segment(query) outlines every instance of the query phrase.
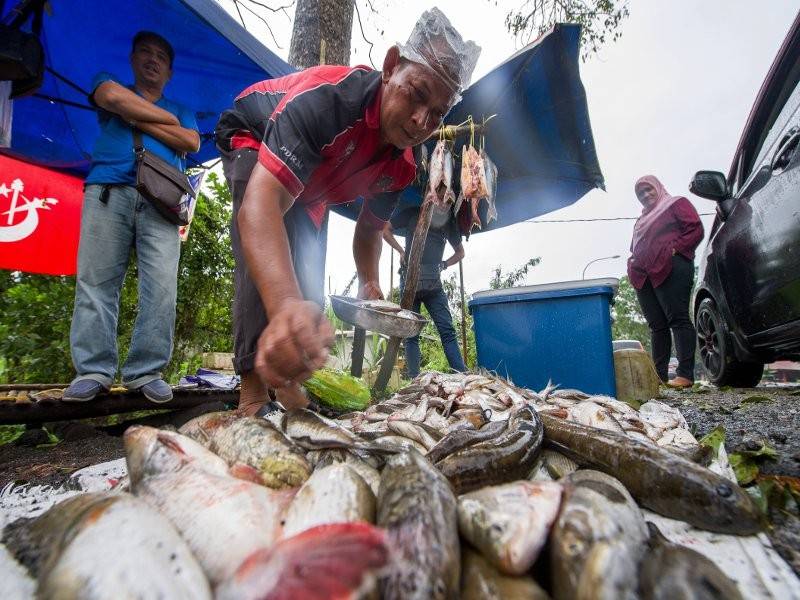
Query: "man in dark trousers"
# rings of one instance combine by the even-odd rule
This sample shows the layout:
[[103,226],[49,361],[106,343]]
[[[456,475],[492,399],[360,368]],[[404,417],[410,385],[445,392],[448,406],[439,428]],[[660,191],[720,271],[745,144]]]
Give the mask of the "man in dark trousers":
[[[441,273],[464,258],[465,254],[459,229],[452,211],[449,207],[434,207],[429,230],[422,253],[420,273],[412,310],[419,312],[422,305],[426,307],[438,331],[447,360],[453,370],[462,372],[467,370],[458,347],[457,338],[448,306],[448,302],[442,286]],[[405,273],[406,252],[393,235],[393,229],[405,229],[405,249],[411,249],[420,208],[409,208],[395,215],[385,227],[383,236],[385,241],[400,253],[401,273]],[[412,379],[419,374],[421,358],[419,342],[419,336],[404,339],[407,376]],[[446,242],[450,244],[454,252],[447,260],[443,260]],[[404,278],[401,282],[401,289],[404,285]]]
[[166,402],[172,398],[172,389],[162,378],[162,372],[171,358],[177,297],[177,272],[180,250],[178,226],[166,220],[151,203],[136,191],[133,128],[140,130],[144,147],[179,170],[185,169],[185,153],[198,151],[200,140],[194,113],[165,97],[163,91],[172,74],[174,51],[167,39],[153,32],[141,31],[133,39],[130,61],[134,77],[133,86],[125,86],[109,73],[100,73],[95,79],[89,101],[97,107],[101,133],[94,146],[90,171],[85,181],[77,271],[74,313],[71,325],[70,342],[73,362],[77,375],[63,395],[63,401],[88,401],[111,387],[118,369],[117,328],[120,292],[132,251],[136,253],[139,283],[138,309],[129,351],[121,370],[123,386],[140,391],[153,402]]
[[477,45],[464,41],[438,8],[424,12],[406,44],[389,48],[380,72],[367,67],[321,66],[250,86],[237,97],[233,108],[222,115],[217,127],[217,143],[233,199],[232,243],[236,263],[234,311],[234,366],[241,376],[240,409],[247,414],[264,414],[274,408],[265,406],[268,388],[273,388],[286,409],[307,404],[298,385],[324,364],[333,341],[333,330],[322,312],[326,245],[325,226],[329,205],[365,198],[353,238],[353,254],[359,279],[359,298],[381,298],[378,271],[383,227],[393,210],[400,192],[415,179],[416,167],[412,148],[427,139],[437,128],[468,82],[479,52]]

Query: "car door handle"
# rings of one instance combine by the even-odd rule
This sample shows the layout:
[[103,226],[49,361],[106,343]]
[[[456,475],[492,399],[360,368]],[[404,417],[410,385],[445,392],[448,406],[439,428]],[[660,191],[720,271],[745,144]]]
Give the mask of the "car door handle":
[[784,169],[789,165],[800,143],[800,128],[794,126],[782,140],[777,150],[773,156],[770,167],[773,172]]

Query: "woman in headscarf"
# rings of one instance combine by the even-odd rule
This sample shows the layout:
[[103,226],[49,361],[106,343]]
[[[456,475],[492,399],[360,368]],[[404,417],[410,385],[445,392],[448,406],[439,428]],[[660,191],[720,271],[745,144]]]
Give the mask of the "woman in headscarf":
[[628,276],[636,291],[641,308],[651,332],[652,357],[658,374],[662,381],[667,382],[672,337],[674,337],[678,365],[675,378],[668,383],[676,387],[687,387],[693,384],[696,334],[689,316],[689,305],[694,276],[694,262],[695,250],[703,237],[703,227],[697,212],[691,203],[684,197],[671,196],[655,176],[646,175],[635,183],[635,193],[644,208],[634,227],[631,249],[632,254],[628,261]]

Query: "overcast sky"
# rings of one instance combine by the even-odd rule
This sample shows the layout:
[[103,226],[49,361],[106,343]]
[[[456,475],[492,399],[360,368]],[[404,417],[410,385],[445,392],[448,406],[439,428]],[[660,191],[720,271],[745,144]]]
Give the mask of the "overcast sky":
[[[634,180],[645,174],[655,174],[673,195],[687,195],[700,213],[713,213],[714,203],[688,194],[688,184],[695,170],[712,169],[726,172],[754,98],[798,9],[798,0],[767,0],[757,5],[747,0],[670,1],[630,0],[630,17],[622,23],[622,38],[581,65],[581,76],[585,87],[598,158],[605,178],[607,191],[594,190],[569,208],[545,215],[539,219],[576,219],[637,216],[641,208],[633,193]],[[465,287],[469,293],[487,288],[492,267],[513,268],[538,255],[543,261],[528,275],[528,285],[579,279],[584,266],[592,259],[619,254],[620,259],[595,262],[586,273],[587,277],[623,276],[634,221],[560,224],[523,223],[471,237],[465,244]],[[505,14],[522,0],[437,0],[436,4],[465,38],[475,40],[482,48],[473,83],[519,48],[504,26]],[[405,41],[420,13],[432,4],[418,0],[376,0],[380,15],[362,13],[366,34],[373,42],[372,59],[379,68],[387,48],[396,42]],[[334,214],[330,221],[327,270],[334,291],[341,291],[355,271],[351,248],[353,223]],[[288,17],[268,15],[281,50],[261,27],[244,13],[248,28],[285,60],[292,26]],[[354,18],[352,64],[370,64],[365,43]],[[388,289],[390,249],[385,244],[381,265],[381,282],[385,293]],[[712,216],[702,217],[708,234]],[[235,12],[229,0],[222,0],[222,4]],[[498,210],[502,212],[502,198],[498,198]]]

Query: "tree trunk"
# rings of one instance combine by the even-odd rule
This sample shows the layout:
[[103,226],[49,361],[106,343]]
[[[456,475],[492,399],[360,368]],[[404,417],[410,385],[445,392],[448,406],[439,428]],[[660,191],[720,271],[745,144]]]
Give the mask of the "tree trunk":
[[330,64],[349,65],[350,59],[351,35],[353,23],[354,0],[297,0],[288,62],[296,68],[301,69],[322,64]]

